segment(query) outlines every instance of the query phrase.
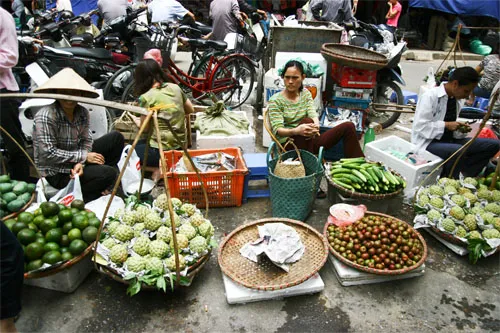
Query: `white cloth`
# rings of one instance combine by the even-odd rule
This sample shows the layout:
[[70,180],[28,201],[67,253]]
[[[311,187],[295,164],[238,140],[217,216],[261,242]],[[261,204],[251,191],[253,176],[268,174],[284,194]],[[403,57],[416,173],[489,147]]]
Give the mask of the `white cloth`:
[[69,10],[67,11],[73,11],[71,1],[69,0],[57,0],[57,7],[56,5],[57,11]]
[[165,21],[170,22],[182,19],[188,12],[178,1],[174,0],[154,0],[148,4],[148,11],[152,13],[152,18],[151,20],[153,23]]
[[[444,133],[445,128],[445,124],[444,120],[446,113],[448,98],[444,86],[445,82],[439,86],[428,90],[419,97],[412,128],[411,142],[416,145],[418,150],[422,150],[426,148],[432,140],[441,138]],[[463,100],[457,100],[457,117],[462,107],[464,102]]]

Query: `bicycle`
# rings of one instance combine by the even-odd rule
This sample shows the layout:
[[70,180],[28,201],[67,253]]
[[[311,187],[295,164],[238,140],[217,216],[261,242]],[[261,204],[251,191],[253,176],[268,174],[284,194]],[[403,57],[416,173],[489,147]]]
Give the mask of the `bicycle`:
[[[254,85],[255,65],[249,57],[241,53],[222,52],[227,47],[224,42],[209,41],[201,39],[188,39],[192,47],[192,73],[187,73],[182,70],[169,58],[166,65],[168,75],[172,82],[177,84],[196,101],[202,104],[211,104],[213,95],[219,100],[223,100],[226,106],[236,108],[242,105],[249,97]],[[152,43],[162,50],[168,51],[172,44],[172,40],[177,37],[179,33],[193,28],[182,26],[172,30],[171,34],[167,35],[163,29],[156,30],[157,40]],[[121,102],[129,102],[131,97],[136,98],[131,94],[135,84],[132,80],[126,87],[121,98]],[[206,61],[203,66],[199,65],[202,55],[197,49],[204,48],[213,48],[218,51],[205,56]],[[113,79],[128,72],[132,73],[136,65],[132,65],[118,71],[110,80],[107,85],[113,85]]]

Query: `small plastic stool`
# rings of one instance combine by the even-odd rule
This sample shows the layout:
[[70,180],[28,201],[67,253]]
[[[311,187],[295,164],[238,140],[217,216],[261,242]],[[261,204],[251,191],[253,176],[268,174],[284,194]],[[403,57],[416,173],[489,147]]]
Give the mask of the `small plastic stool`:
[[270,196],[270,192],[269,188],[265,189],[249,189],[249,182],[256,180],[264,180],[268,181],[268,169],[266,159],[267,153],[250,153],[248,154],[244,154],[243,156],[249,172],[245,177],[244,184],[243,197],[242,202],[246,203],[248,198],[255,198],[268,197]]
[[475,97],[475,99],[473,103],[473,107],[485,110],[488,108],[489,100],[488,98]]
[[[415,105],[418,101],[418,95],[417,93],[405,90],[402,90],[403,95],[403,99],[404,105],[407,105],[410,99],[414,100]],[[396,92],[393,92],[391,95],[390,101],[392,102],[396,102],[397,97],[396,96]]]

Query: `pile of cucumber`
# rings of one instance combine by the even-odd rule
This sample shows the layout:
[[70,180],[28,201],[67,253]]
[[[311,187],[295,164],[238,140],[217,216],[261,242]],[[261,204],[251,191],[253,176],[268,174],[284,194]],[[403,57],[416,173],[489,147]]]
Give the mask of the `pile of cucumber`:
[[347,190],[369,194],[381,194],[392,193],[402,188],[406,188],[406,183],[404,179],[395,174],[379,163],[368,161],[363,157],[357,158],[343,158],[338,161],[331,164],[330,173],[330,177],[331,181]]
[[20,211],[30,200],[35,189],[35,184],[29,184],[23,181],[11,180],[8,175],[0,175],[0,219],[12,213]]

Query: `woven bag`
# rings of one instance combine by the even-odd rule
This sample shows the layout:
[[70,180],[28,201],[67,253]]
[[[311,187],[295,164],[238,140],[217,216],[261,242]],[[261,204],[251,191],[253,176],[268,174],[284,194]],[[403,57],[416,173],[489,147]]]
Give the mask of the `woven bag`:
[[301,156],[300,152],[297,147],[293,142],[293,140],[288,140],[286,144],[282,147],[285,148],[290,143],[292,144],[297,154],[300,164],[288,164],[281,160],[282,154],[279,155],[277,163],[274,170],[274,174],[279,177],[284,178],[298,178],[305,177],[306,174],[304,165]]

